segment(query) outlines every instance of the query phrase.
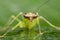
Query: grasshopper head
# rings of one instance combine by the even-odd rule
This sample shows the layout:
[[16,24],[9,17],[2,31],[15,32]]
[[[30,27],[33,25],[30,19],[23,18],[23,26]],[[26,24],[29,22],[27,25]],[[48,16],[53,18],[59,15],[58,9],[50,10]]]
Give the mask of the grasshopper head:
[[30,13],[26,13],[24,14],[24,18],[25,18],[31,21],[34,19],[36,19],[38,17],[38,13],[34,13],[28,12]]

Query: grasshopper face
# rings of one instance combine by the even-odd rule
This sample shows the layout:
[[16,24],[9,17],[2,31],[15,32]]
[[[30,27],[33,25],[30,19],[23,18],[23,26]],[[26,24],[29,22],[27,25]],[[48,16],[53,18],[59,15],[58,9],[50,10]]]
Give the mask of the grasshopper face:
[[24,18],[25,18],[31,21],[34,19],[36,19],[38,17],[38,13],[33,13],[29,12],[31,13],[26,13],[24,14]]

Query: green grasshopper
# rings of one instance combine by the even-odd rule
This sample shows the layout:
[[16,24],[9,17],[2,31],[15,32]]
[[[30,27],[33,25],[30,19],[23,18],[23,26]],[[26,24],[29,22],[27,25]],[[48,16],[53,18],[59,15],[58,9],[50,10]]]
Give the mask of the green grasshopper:
[[[41,32],[41,28],[39,23],[41,22],[38,22],[42,19],[43,20],[46,22],[52,27],[58,30],[60,30],[60,28],[57,27],[51,23],[46,19],[42,16],[38,15],[38,13],[31,12],[27,13],[24,13],[24,14],[21,12],[16,16],[13,15],[10,17],[14,19],[7,24],[8,26],[12,24],[15,20],[19,23],[17,24],[13,27],[13,28],[9,30],[1,36],[0,37],[3,37],[7,35],[8,32],[9,34],[9,32],[14,30],[18,27],[23,28],[25,27],[29,29],[30,30],[37,24],[38,24],[39,32],[40,35],[44,34],[44,32]],[[17,17],[22,16],[22,19],[24,20],[21,20]]]
[[[51,23],[45,18],[43,16],[41,16],[38,13],[34,13],[34,12],[23,13],[23,12],[21,12],[17,15],[16,16],[13,15],[11,17],[13,20],[11,20],[9,19],[8,23],[7,23],[7,26],[5,27],[7,29],[6,27],[10,26],[11,24],[13,24],[13,23],[16,20],[18,23],[2,35],[0,36],[0,38],[5,37],[10,32],[16,29],[17,27],[20,27],[20,28],[26,28],[30,30],[33,29],[35,25],[35,26],[38,25],[38,27],[39,29],[38,30],[39,31],[39,35],[36,36],[36,37],[33,38],[37,38],[37,36],[40,36],[43,35],[45,32],[43,32],[41,31],[41,27],[40,27],[40,20],[43,20],[52,27],[58,30],[60,30],[60,28],[52,24],[52,23]],[[47,1],[45,3],[43,3],[43,5],[46,4],[48,1]],[[21,16],[22,17],[21,19],[17,18]],[[37,8],[38,10],[39,8]],[[41,6],[42,7],[41,5],[39,7]],[[3,29],[5,29],[3,28]],[[22,19],[22,20],[21,20]],[[40,38],[39,39],[40,39]]]

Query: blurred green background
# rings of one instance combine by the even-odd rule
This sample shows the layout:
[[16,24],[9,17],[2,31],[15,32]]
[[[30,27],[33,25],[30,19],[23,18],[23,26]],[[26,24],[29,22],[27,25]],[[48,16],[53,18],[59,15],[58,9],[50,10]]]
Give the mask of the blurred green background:
[[[0,0],[0,29],[4,28],[5,25],[6,25],[7,22],[10,18],[11,15],[15,15],[16,16],[18,13],[23,12],[25,13],[25,12],[38,12],[39,13],[39,15],[41,15],[43,16],[53,24],[57,26],[60,27],[60,0],[49,0],[46,4],[42,5],[43,3],[45,3],[47,0]],[[42,40],[60,40],[60,31],[53,28],[47,24],[46,22],[44,22],[42,19],[40,24],[42,29],[42,32],[49,31],[42,36]],[[27,35],[24,32],[22,32],[22,30],[18,28],[15,30],[7,34],[7,36],[3,38],[0,38],[0,40],[26,40],[24,38],[22,38],[24,35]],[[7,30],[0,30],[0,35],[4,34],[9,28],[12,28],[13,27],[13,25],[12,26],[9,26],[9,28]],[[35,35],[36,33],[32,33],[32,35],[31,38],[33,38],[33,36],[37,36]],[[27,38],[26,36],[25,38]],[[38,40],[37,38],[36,40]],[[30,39],[33,40],[33,39]],[[22,33],[21,33],[22,32]]]

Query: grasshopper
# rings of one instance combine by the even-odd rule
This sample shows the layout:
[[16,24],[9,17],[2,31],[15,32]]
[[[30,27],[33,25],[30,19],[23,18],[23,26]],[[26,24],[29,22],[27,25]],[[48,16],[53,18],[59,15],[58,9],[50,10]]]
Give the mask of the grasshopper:
[[[0,37],[3,37],[7,35],[8,32],[9,34],[9,32],[14,30],[18,27],[23,28],[25,27],[29,29],[30,31],[37,23],[39,28],[39,34],[41,35],[45,33],[43,32],[41,32],[41,28],[39,23],[41,23],[38,21],[43,20],[52,27],[58,30],[60,30],[60,28],[56,26],[51,23],[45,18],[42,16],[38,15],[38,13],[31,12],[27,13],[23,13],[21,12],[16,16],[12,15],[11,18],[13,18],[12,22],[11,20],[10,23],[7,24],[8,26],[12,24],[15,20],[19,23],[17,24],[5,33],[1,36]],[[20,16],[22,16],[23,21],[18,18]]]
[[[13,20],[10,21],[10,19],[6,27],[11,26],[9,25],[13,24],[14,21],[17,21],[18,23],[6,32],[2,35],[1,34],[0,38],[4,37],[10,32],[14,30],[18,27],[22,28],[26,28],[30,30],[34,28],[34,27],[37,23],[39,29],[38,29],[39,31],[39,35],[42,35],[46,32],[42,32],[41,29],[40,24],[40,20],[43,20],[52,27],[58,30],[60,30],[60,28],[54,25],[48,21],[45,17],[41,16],[36,12],[29,12],[25,13],[21,12],[19,14],[15,16],[13,14],[11,17]],[[22,20],[19,19],[18,17],[19,17],[22,16]],[[43,3],[43,5],[47,3],[49,1],[45,1],[47,2]],[[40,6],[39,5],[39,7],[40,7]],[[36,38],[36,37],[35,36],[35,38]]]

